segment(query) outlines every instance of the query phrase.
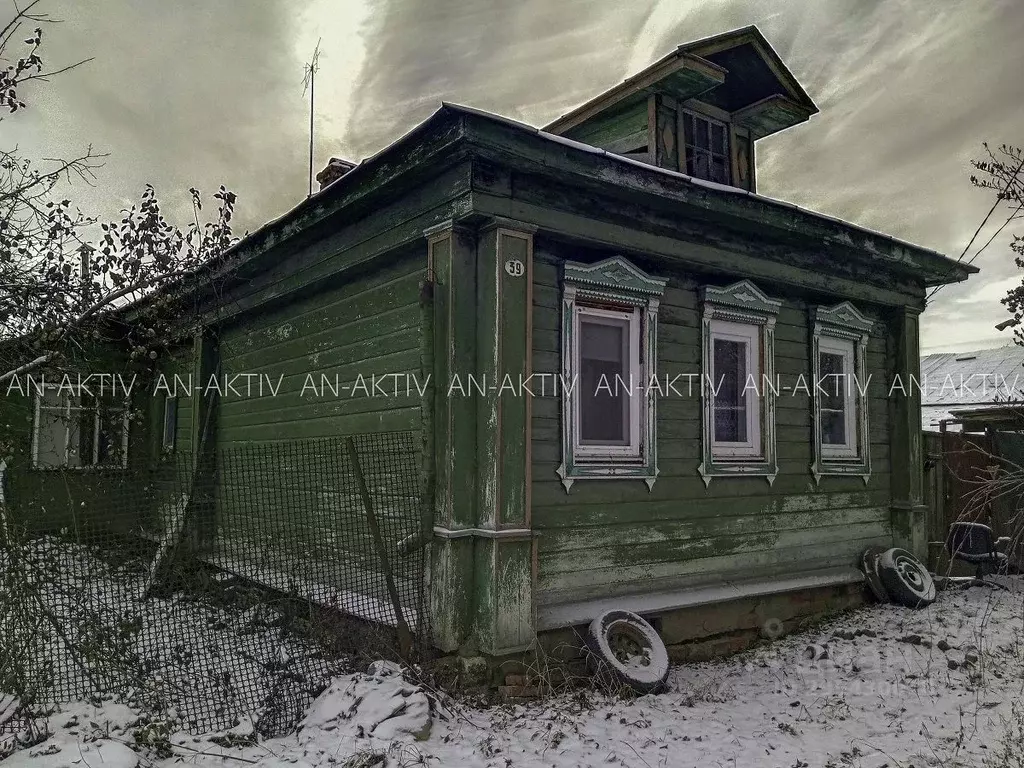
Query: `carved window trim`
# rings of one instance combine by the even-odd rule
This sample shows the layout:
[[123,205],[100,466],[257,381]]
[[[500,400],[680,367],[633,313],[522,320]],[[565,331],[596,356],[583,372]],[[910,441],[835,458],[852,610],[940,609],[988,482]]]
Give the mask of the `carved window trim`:
[[[867,386],[866,374],[867,370],[866,353],[869,335],[874,323],[857,310],[850,302],[843,302],[833,307],[817,307],[811,312],[812,330],[812,401],[813,451],[811,471],[816,483],[820,483],[822,477],[827,475],[860,476],[866,485],[869,481],[871,472],[868,397],[859,390]],[[824,448],[821,437],[821,393],[817,385],[821,378],[820,355],[823,340],[831,339],[852,343],[855,381],[850,402],[855,406],[857,413],[853,421],[856,431],[856,453],[852,456],[842,456],[831,454]]]
[[[566,262],[563,271],[561,340],[562,360],[562,422],[561,437],[562,461],[556,471],[567,493],[576,480],[585,478],[602,479],[643,479],[651,490],[658,474],[656,436],[656,389],[648,385],[656,374],[657,316],[667,280],[650,276],[620,255],[592,264]],[[575,437],[578,433],[579,337],[579,315],[602,309],[619,308],[624,317],[635,316],[639,325],[636,338],[639,342],[639,382],[633,397],[643,398],[636,409],[640,439],[638,455],[597,455],[593,449],[581,449]]]
[[[770,298],[747,279],[722,288],[707,286],[702,289],[702,434],[701,443],[702,460],[698,470],[707,488],[714,477],[763,476],[771,486],[778,472],[775,420],[775,391],[764,382],[775,382],[774,349],[774,327],[783,302]],[[759,418],[761,449],[755,457],[716,454],[714,439],[714,394],[712,377],[715,329],[722,322],[755,327],[760,338],[760,358],[758,388]]]

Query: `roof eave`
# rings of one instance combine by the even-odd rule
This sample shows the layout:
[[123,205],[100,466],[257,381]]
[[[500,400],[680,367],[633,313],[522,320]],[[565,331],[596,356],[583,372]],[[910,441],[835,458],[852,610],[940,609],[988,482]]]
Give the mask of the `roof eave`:
[[699,71],[711,81],[720,83],[725,81],[727,70],[719,65],[685,51],[677,49],[614,86],[602,92],[543,127],[544,131],[556,134],[561,134],[579,125],[603,111],[612,108],[633,96],[640,94],[678,70],[685,68],[691,68]]

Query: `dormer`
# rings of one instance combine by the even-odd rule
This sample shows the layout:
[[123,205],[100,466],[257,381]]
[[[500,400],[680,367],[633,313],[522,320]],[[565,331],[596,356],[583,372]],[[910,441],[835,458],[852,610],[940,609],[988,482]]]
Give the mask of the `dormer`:
[[678,46],[676,50],[625,81],[554,121],[544,130],[638,160],[699,178],[756,191],[754,145],[757,140],[803,122],[819,110],[756,26],[751,26]]

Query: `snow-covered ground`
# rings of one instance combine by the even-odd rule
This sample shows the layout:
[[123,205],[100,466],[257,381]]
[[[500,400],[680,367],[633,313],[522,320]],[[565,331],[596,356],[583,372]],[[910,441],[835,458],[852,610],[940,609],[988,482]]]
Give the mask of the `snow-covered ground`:
[[[793,635],[723,661],[674,667],[668,693],[621,701],[578,690],[527,705],[476,709],[442,700],[390,673],[343,675],[313,703],[296,734],[253,743],[247,722],[228,733],[195,738],[163,724],[139,726],[135,714],[121,705],[69,705],[49,720],[53,735],[46,741],[13,754],[6,763],[41,768],[188,764],[203,766],[409,766],[414,765],[561,768],[602,765],[639,767],[736,766],[899,768],[909,766],[1021,766],[1020,760],[1005,762],[1001,752],[1024,741],[1024,604],[1024,582],[1013,579],[1010,592],[979,587],[941,593],[934,606],[917,611],[889,605],[867,607],[809,633]],[[827,646],[829,658],[811,661],[804,652],[809,643]],[[137,745],[138,740],[158,743],[169,734],[161,749]]]
[[[15,581],[3,579],[5,564],[0,561],[0,601],[6,606],[22,601],[31,609],[28,616],[17,611],[0,611],[0,637],[22,658],[25,677],[39,688],[38,695],[46,702],[54,697],[85,698],[98,690],[117,692],[138,702],[155,702],[174,709],[188,729],[222,727],[245,715],[260,719],[263,732],[272,732],[278,720],[291,728],[310,701],[307,689],[319,689],[333,668],[353,669],[344,659],[327,661],[319,646],[283,629],[284,616],[271,601],[253,599],[231,586],[210,591],[204,598],[184,592],[141,600],[151,577],[146,559],[45,537],[28,542],[22,553],[26,579],[15,598],[5,594]],[[36,600],[50,619],[40,621]]]

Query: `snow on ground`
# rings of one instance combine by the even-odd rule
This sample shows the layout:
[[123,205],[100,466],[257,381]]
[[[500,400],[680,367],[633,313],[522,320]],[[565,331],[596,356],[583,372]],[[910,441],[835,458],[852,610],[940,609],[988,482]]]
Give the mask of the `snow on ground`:
[[[160,735],[159,724],[139,730],[130,711],[117,705],[72,705],[50,718],[51,739],[13,755],[6,763],[37,768],[190,764],[200,766],[412,766],[563,768],[604,765],[637,768],[702,766],[778,766],[786,768],[1003,766],[997,757],[1005,740],[1020,744],[1024,727],[1012,717],[1024,690],[1024,581],[1014,578],[1009,592],[981,587],[940,593],[934,606],[919,611],[889,605],[864,608],[810,632],[790,636],[726,660],[674,667],[666,694],[644,696],[628,702],[580,690],[532,704],[480,709],[443,703],[430,709],[427,693],[383,668],[374,675],[339,676],[311,707],[296,734],[251,744],[251,726],[245,723],[231,732],[202,737],[173,732],[162,750],[135,746],[136,734],[143,740]],[[803,652],[812,642],[827,647],[829,658],[813,661]]]
[[277,719],[291,727],[311,700],[305,689],[320,685],[331,667],[318,646],[284,630],[281,613],[269,602],[253,601],[227,590],[205,600],[182,592],[140,600],[150,579],[147,560],[49,538],[40,538],[24,548],[33,590],[53,620],[28,623],[16,612],[0,617],[0,632],[27,661],[26,675],[41,687],[41,697],[84,697],[99,689],[164,703],[174,709],[190,729],[219,727],[262,709],[264,727],[271,727]]

